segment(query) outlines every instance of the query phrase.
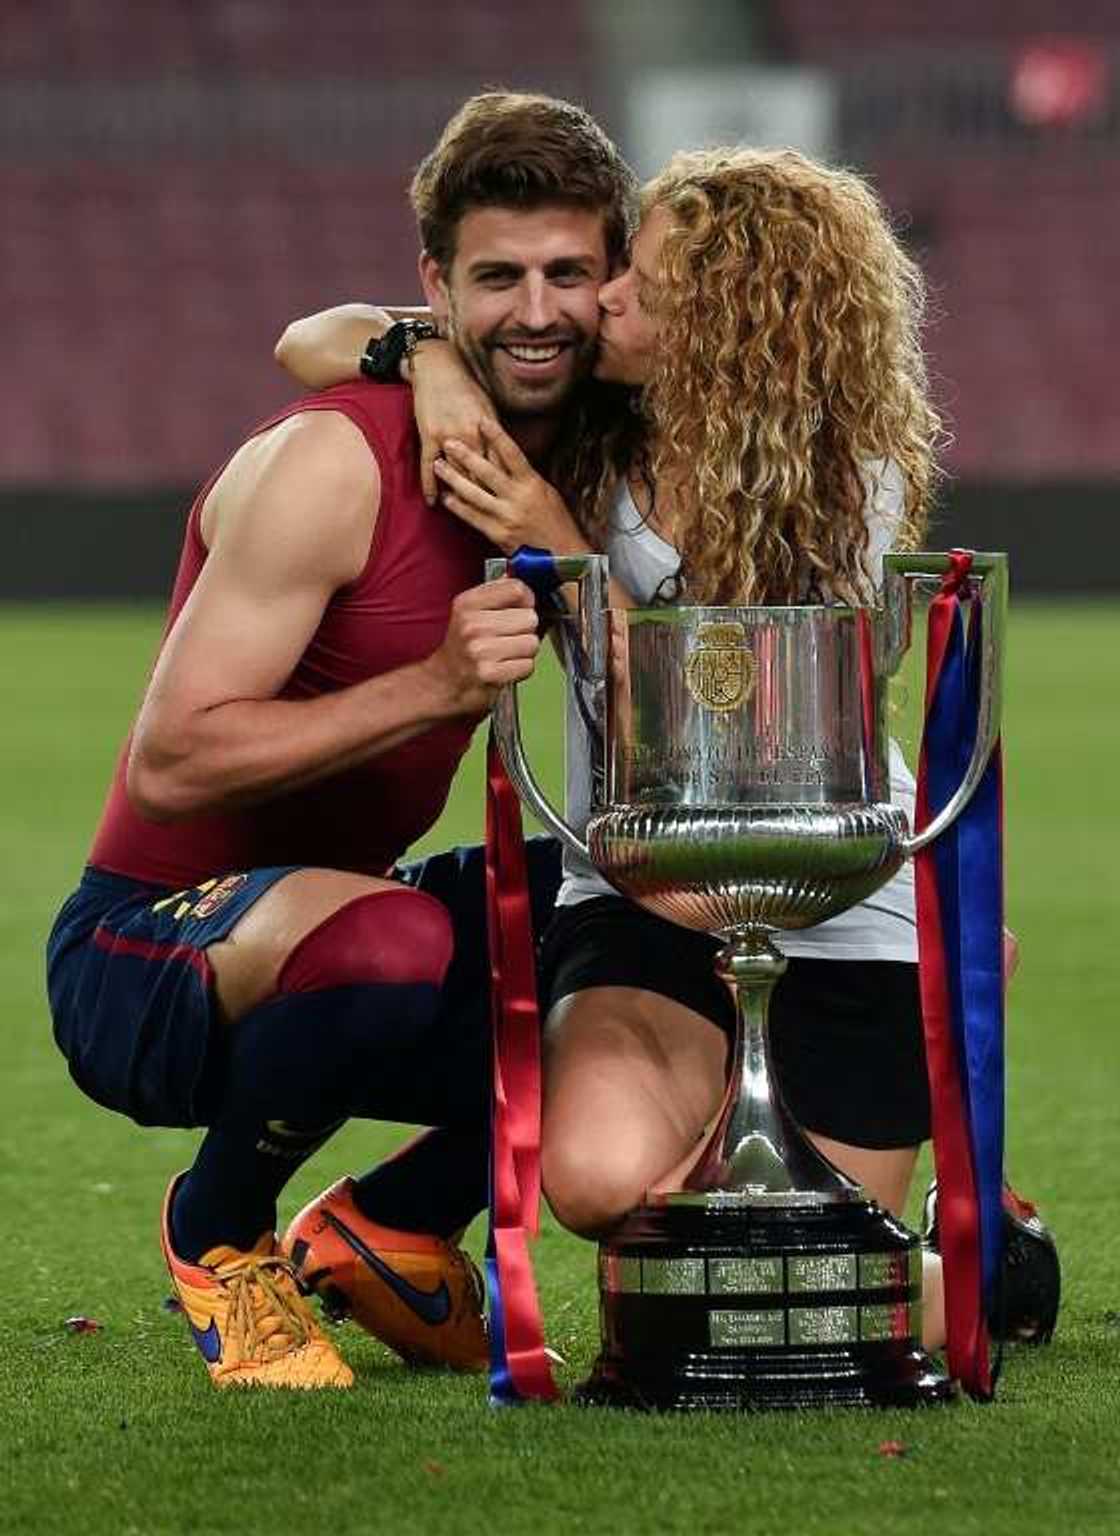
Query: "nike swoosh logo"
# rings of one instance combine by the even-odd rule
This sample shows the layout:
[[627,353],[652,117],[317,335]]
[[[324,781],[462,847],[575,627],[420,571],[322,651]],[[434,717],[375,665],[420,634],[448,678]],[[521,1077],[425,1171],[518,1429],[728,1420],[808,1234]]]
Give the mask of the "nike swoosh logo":
[[201,1330],[188,1320],[188,1325],[195,1342],[205,1361],[209,1364],[214,1364],[218,1362],[221,1356],[221,1338],[215,1322],[212,1317],[207,1330]]
[[400,1300],[424,1322],[431,1326],[437,1326],[449,1320],[451,1309],[451,1298],[446,1282],[442,1280],[437,1289],[430,1292],[417,1289],[395,1271],[364,1243],[361,1237],[330,1211],[324,1211],[324,1219]]

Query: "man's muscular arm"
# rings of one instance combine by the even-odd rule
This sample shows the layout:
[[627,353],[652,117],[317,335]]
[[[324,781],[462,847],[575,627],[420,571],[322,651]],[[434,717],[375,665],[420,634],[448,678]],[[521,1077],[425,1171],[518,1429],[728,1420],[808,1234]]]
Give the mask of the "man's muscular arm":
[[242,448],[210,493],[202,523],[211,554],[159,657],[136,727],[128,772],[128,792],[140,811],[154,820],[173,820],[269,798],[361,762],[448,718],[485,712],[497,686],[530,674],[538,645],[531,593],[512,580],[469,590],[456,599],[444,643],[429,657],[349,688],[303,701],[276,698],[314,633],[333,591],[360,574],[368,555],[380,493],[376,465],[359,431],[340,414],[317,412],[291,419]]

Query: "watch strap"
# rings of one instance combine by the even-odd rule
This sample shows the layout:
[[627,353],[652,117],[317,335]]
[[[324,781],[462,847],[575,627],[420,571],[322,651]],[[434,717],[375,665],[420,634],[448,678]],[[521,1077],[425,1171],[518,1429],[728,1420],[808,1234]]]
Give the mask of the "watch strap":
[[400,366],[403,358],[411,358],[417,346],[424,340],[438,338],[438,329],[433,322],[419,319],[405,319],[396,322],[380,337],[371,337],[359,361],[360,372],[365,378],[378,383],[400,383]]

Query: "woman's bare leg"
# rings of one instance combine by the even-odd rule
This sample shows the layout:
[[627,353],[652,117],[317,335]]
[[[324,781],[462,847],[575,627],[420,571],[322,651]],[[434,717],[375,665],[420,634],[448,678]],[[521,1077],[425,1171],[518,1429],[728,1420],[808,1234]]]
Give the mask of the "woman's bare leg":
[[853,1146],[816,1132],[806,1132],[807,1137],[828,1160],[863,1187],[871,1198],[896,1217],[902,1217],[918,1152],[918,1146],[884,1150]]
[[692,1149],[696,1149],[723,1096],[727,1039],[717,1025],[680,1004],[637,988],[591,988],[561,1000],[551,1011],[546,1028],[542,1160],[543,1187],[560,1223],[583,1236],[598,1237],[608,1231]]

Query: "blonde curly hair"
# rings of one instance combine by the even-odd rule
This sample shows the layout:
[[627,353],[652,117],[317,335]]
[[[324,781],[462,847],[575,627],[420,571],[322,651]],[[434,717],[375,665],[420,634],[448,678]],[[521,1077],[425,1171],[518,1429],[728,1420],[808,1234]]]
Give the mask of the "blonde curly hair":
[[[665,209],[669,226],[660,251],[656,304],[658,334],[653,373],[642,394],[642,410],[651,438],[651,466],[656,485],[672,487],[682,511],[676,530],[686,600],[700,604],[802,603],[810,592],[860,604],[871,597],[865,500],[874,466],[893,461],[904,485],[904,513],[893,544],[914,547],[925,530],[941,422],[930,401],[920,335],[925,303],[923,276],[898,243],[877,196],[857,174],[823,166],[796,152],[724,149],[678,154],[642,192],[642,213]],[[604,478],[596,510],[586,518],[601,537],[605,515]]]

